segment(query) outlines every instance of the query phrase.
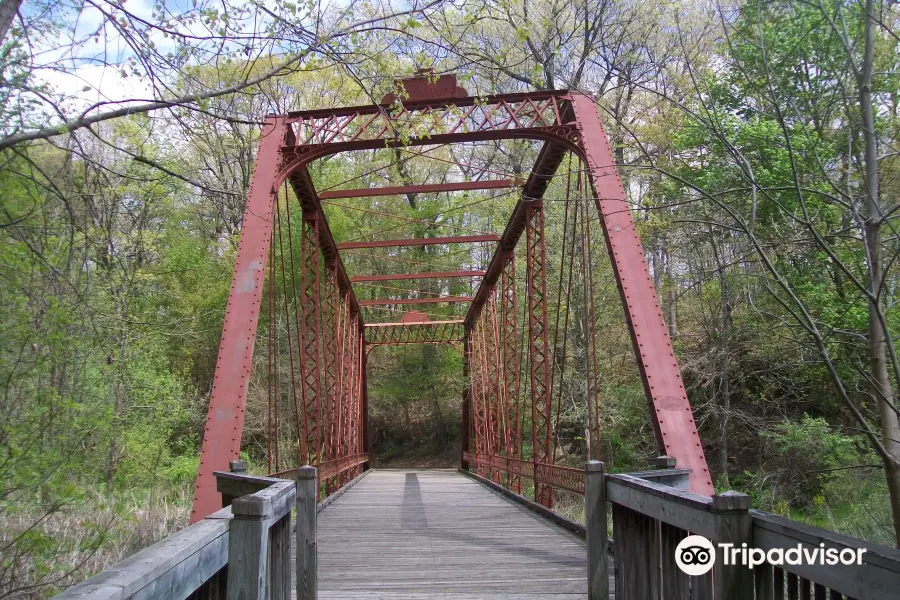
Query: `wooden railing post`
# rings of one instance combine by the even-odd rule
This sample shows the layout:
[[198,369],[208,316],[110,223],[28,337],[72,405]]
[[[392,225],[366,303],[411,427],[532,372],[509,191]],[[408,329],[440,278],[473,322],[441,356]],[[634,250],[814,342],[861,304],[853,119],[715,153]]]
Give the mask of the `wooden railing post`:
[[[742,543],[750,543],[752,536],[752,520],[749,512],[750,506],[750,496],[730,491],[712,496],[712,509],[715,519],[716,537],[712,540],[714,544],[730,543],[740,550]],[[725,556],[717,556],[713,572],[715,595],[716,600],[754,600],[754,581],[753,572],[746,566],[738,564],[725,565]]]
[[296,584],[297,600],[315,600],[317,596],[317,497],[318,488],[317,471],[313,466],[303,466],[297,470],[297,516],[296,539]]
[[250,496],[236,498],[231,505],[233,517],[230,527],[229,542],[227,600],[266,600],[266,591],[268,575],[269,531],[267,524],[267,511],[265,505]]
[[589,600],[609,600],[607,519],[605,479],[605,467],[603,462],[591,460],[585,464],[585,521],[587,552],[587,571]]
[[287,600],[290,593],[290,511],[295,502],[295,486],[289,481],[275,480],[274,484],[254,493],[236,498],[231,505],[232,519],[230,525],[228,551],[227,600]]

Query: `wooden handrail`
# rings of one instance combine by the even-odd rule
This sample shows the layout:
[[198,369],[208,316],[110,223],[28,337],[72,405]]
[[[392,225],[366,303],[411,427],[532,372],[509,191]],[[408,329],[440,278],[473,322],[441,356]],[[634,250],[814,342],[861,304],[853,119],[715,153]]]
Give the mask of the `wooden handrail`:
[[296,498],[296,487],[293,481],[235,473],[215,473],[227,491],[254,489],[251,493],[234,498],[230,505],[107,568],[97,575],[69,588],[56,597],[62,600],[120,600],[139,599],[182,600],[188,597],[197,600],[219,600],[256,599],[289,600],[291,596],[291,514]]
[[[894,599],[900,586],[900,551],[758,511],[749,509],[749,497],[731,491],[708,498],[629,474],[607,475],[601,462],[591,461],[585,468],[586,490],[585,501],[589,599],[608,600],[605,555],[607,545],[606,504],[611,504],[615,531],[616,595],[617,600],[642,600],[646,598],[701,597],[719,600],[771,600],[784,597],[784,587],[814,590],[816,597],[881,600]],[[716,546],[721,543],[766,552],[799,548],[810,552],[824,548],[857,552],[864,549],[861,564],[784,564],[776,567],[766,562],[754,566],[728,565],[718,555],[712,573],[690,578],[675,567],[676,546],[689,535],[703,535]]]
[[70,588],[55,597],[60,600],[123,600],[137,597],[167,600],[181,600],[192,594],[199,600],[219,598],[218,591],[225,588],[225,574],[223,570],[228,561],[231,508],[227,507],[177,532]]

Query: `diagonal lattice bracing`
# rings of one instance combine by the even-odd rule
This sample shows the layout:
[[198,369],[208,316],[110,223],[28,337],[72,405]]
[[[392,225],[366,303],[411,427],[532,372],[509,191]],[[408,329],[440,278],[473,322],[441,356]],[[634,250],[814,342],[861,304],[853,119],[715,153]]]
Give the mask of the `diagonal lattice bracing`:
[[414,344],[454,344],[462,342],[463,328],[463,322],[459,320],[450,320],[446,321],[406,322],[367,324],[365,328],[366,334],[366,343],[370,346],[380,346]]
[[301,439],[301,453],[307,464],[316,465],[322,462],[322,424],[320,418],[322,399],[322,390],[320,358],[320,279],[318,237],[318,220],[315,215],[308,217],[304,215],[302,232],[301,261],[301,296],[300,300],[301,314],[301,359],[300,363],[304,434]]
[[[528,204],[526,232],[526,278],[529,327],[528,334],[531,390],[533,463],[537,464],[553,464],[552,398],[550,392],[550,352],[548,336],[548,322],[546,298],[546,250],[544,240],[544,220],[542,203],[535,201]],[[552,486],[535,479],[535,500],[544,506],[551,507],[553,502]]]
[[449,102],[406,103],[402,108],[383,109],[370,106],[345,109],[339,114],[334,111],[307,111],[290,114],[288,118],[299,146],[331,145],[377,141],[385,143],[446,135],[465,135],[470,137],[489,132],[506,132],[559,126],[564,123],[560,112],[565,110],[566,98],[554,92],[536,94],[514,94],[501,97],[487,97],[478,102],[471,98],[464,98]]

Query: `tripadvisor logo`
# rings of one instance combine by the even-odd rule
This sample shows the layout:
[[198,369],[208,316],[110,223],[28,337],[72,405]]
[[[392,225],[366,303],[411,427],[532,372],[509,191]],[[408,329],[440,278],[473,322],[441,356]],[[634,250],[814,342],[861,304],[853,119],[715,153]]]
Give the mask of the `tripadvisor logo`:
[[[801,543],[794,547],[784,549],[780,548],[772,549],[767,552],[758,548],[751,548],[745,543],[738,547],[731,543],[718,543],[718,552],[724,565],[743,565],[751,569],[765,563],[775,566],[792,565],[862,565],[862,555],[868,550],[861,548],[827,548],[823,542],[817,547],[804,547]],[[680,570],[691,576],[703,575],[712,570],[717,558],[717,548],[704,536],[692,535],[683,539],[675,548],[675,561]]]
[[676,565],[685,573],[692,576],[697,576],[705,574],[713,568],[716,557],[715,549],[711,541],[702,536],[692,535],[683,539],[676,547],[675,554]]

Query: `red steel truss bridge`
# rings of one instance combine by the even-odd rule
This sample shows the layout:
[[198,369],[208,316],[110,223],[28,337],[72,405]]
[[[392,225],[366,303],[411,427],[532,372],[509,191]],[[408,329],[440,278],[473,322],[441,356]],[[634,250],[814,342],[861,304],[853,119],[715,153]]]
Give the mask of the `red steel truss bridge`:
[[[749,496],[728,492],[715,495],[691,410],[645,257],[595,102],[580,92],[556,91],[469,97],[451,76],[426,73],[405,81],[402,102],[390,94],[378,105],[304,111],[269,116],[262,131],[225,317],[203,443],[190,526],[65,592],[61,598],[265,599],[374,598],[461,600],[475,598],[594,600],[895,598],[900,585],[900,552],[749,509]],[[369,469],[367,364],[379,347],[415,344],[457,345],[465,376],[460,408],[463,437],[459,471]],[[611,475],[599,459],[604,424],[597,338],[608,333],[600,324],[596,272],[605,273],[624,317],[658,447],[657,470]],[[678,545],[689,533],[738,547],[819,551],[822,544],[854,553],[867,547],[865,562],[847,571],[824,565],[760,565],[754,570],[717,561],[708,574],[689,577],[674,566]],[[403,195],[411,203],[421,196],[475,191],[495,208],[505,193],[517,196],[501,232],[482,232],[484,218],[441,221],[390,214],[385,203],[356,206],[352,200]],[[389,155],[402,185],[383,186],[315,188],[314,181],[329,157],[342,153],[368,168],[374,150]],[[398,219],[403,230],[428,232],[390,240],[380,232],[338,242],[326,217],[329,204]],[[490,162],[463,169],[458,156],[479,159],[478,144],[514,157],[529,147],[535,160],[527,174],[498,172]],[[586,456],[561,449],[562,403],[583,409]],[[415,169],[398,167],[411,159],[453,162],[451,181],[412,183]],[[243,443],[257,459],[265,455],[266,475],[252,474],[238,457]],[[597,270],[595,256],[605,242],[609,270]],[[455,146],[476,147],[466,155],[448,151]],[[615,544],[607,538],[610,513]]]
[[[462,464],[518,492],[526,479],[537,503],[552,508],[555,488],[578,492],[584,488],[582,471],[557,464],[554,428],[558,408],[553,353],[561,345],[557,290],[548,287],[548,269],[571,269],[576,255],[575,281],[592,277],[590,227],[600,224],[631,337],[660,453],[677,459],[678,466],[691,470],[691,490],[709,495],[712,485],[694,420],[644,254],[594,99],[569,90],[471,97],[448,76],[421,75],[405,82],[406,99],[399,104],[391,94],[379,105],[301,111],[268,117],[263,129],[242,230],[209,407],[192,517],[199,520],[221,507],[213,474],[238,456],[245,427],[248,389],[268,396],[268,414],[254,416],[264,430],[270,473],[285,476],[301,465],[317,466],[328,494],[362,471],[367,459],[367,356],[373,348],[392,344],[461,344],[467,383],[462,402],[462,425],[465,436]],[[327,157],[364,150],[436,148],[458,144],[517,142],[537,143],[536,160],[526,176],[392,186],[316,190],[310,168]],[[519,196],[502,232],[396,239],[337,241],[323,210],[329,202],[384,196],[469,191],[502,190]],[[387,261],[403,248],[424,247],[467,250],[476,245],[491,256],[481,266],[422,273],[393,258],[406,271],[390,274],[350,274],[345,264],[349,254],[384,252]],[[587,296],[587,426],[595,458],[601,435],[597,388],[595,306]],[[548,256],[544,195],[555,176],[563,178],[567,197],[562,252],[556,263]],[[401,285],[461,279],[473,283],[466,294],[390,293]],[[418,310],[384,323],[380,316],[406,307],[461,306],[457,318],[435,318]],[[388,291],[389,297],[360,297],[358,289]]]

